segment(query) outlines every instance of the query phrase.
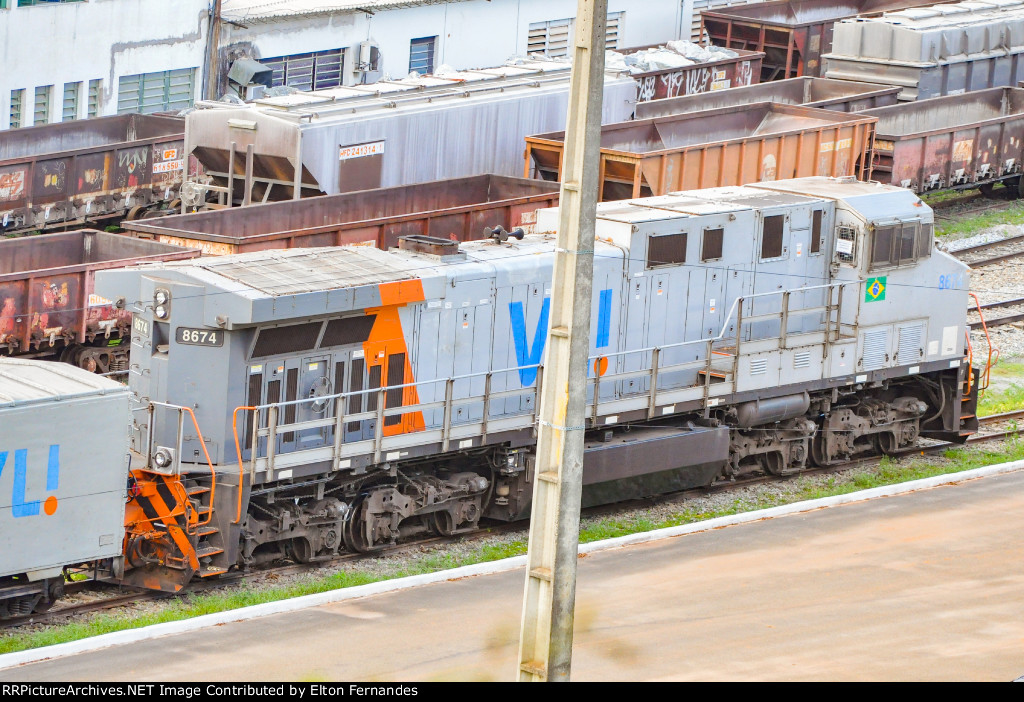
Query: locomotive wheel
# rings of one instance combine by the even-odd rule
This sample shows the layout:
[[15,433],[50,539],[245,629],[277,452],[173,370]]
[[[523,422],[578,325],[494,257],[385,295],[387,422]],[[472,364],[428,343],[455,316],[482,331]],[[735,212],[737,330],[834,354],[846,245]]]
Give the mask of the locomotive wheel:
[[789,469],[785,462],[782,454],[777,452],[770,452],[762,455],[760,462],[769,474],[782,477],[798,471]]
[[310,562],[313,557],[313,551],[310,543],[306,538],[301,537],[297,538],[293,538],[289,544],[288,552],[296,562],[305,564]]
[[343,527],[343,540],[346,547],[350,552],[365,553],[371,550],[371,546],[368,541],[365,534],[365,518],[367,509],[364,495],[358,499],[358,503],[354,505]]
[[441,510],[429,514],[429,525],[433,532],[440,536],[452,536],[456,531],[454,520],[450,512],[446,510]]
[[827,460],[825,453],[825,441],[826,443],[825,431],[819,427],[815,433],[811,440],[811,459],[816,466],[821,467],[826,467],[842,461]]
[[898,442],[893,434],[884,431],[883,433],[877,434],[874,443],[879,453],[886,455],[892,454],[898,450]]

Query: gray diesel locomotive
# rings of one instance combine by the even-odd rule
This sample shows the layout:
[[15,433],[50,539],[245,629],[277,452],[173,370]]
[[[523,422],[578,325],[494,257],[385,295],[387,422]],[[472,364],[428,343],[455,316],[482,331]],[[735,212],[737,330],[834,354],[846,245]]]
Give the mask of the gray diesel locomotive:
[[[142,266],[98,274],[96,290],[134,313],[130,374],[133,395],[132,450],[141,456],[126,519],[126,581],[175,589],[192,578],[285,556],[304,561],[332,557],[342,550],[370,551],[417,532],[453,533],[475,527],[482,518],[513,520],[529,513],[538,388],[543,382],[557,210],[541,210],[532,235],[498,229],[485,241],[464,243],[411,236],[389,252],[359,246],[271,251]],[[966,357],[968,268],[933,246],[933,212],[909,190],[871,183],[817,177],[680,193],[599,205],[595,251],[584,498],[587,505],[695,486],[753,473],[786,474],[913,445],[921,437],[959,441],[975,429],[976,388]]]

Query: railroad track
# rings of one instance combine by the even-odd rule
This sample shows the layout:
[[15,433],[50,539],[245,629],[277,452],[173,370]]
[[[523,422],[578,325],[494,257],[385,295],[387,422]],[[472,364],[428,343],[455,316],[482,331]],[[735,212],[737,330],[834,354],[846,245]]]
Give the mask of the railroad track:
[[1005,261],[1024,256],[1024,234],[1022,234],[990,242],[949,252],[956,257],[973,268],[977,268]]
[[995,192],[991,198],[977,191],[943,200],[930,205],[937,219],[952,220],[972,215],[982,212],[1009,207],[1015,202],[1016,198],[1011,197],[1009,190]]
[[[526,530],[526,525],[520,522],[486,527],[473,532],[451,537],[432,537],[383,549],[370,554],[357,554],[347,553],[330,560],[307,564],[288,564],[246,572],[237,572],[222,576],[215,582],[201,582],[189,587],[188,594],[219,589],[244,582],[253,578],[306,572],[314,568],[361,560],[387,554],[391,555],[432,545],[443,545],[460,541],[479,539],[504,533]],[[60,607],[46,612],[0,621],[0,630],[28,624],[40,624],[89,613],[145,602],[178,597],[177,593],[146,591],[133,591],[90,602]],[[633,508],[647,507],[676,502],[777,480],[774,476],[760,476],[740,481],[726,482],[665,495],[638,499],[583,510],[584,516],[598,516]],[[849,460],[840,465],[802,471],[792,477],[832,473],[858,466],[876,463],[881,459],[877,456]],[[956,445],[945,442],[936,442],[932,444],[905,449],[890,455],[896,458],[942,452]],[[1019,433],[1015,426],[984,434],[980,433],[969,438],[966,444],[971,445],[1008,438]],[[982,425],[994,425],[1024,418],[1024,409],[980,418]],[[82,591],[91,587],[114,587],[88,581],[78,581],[67,584],[66,592]]]
[[[1020,297],[984,304],[977,308],[969,308],[968,313],[973,316],[977,316],[977,310],[980,309],[983,314],[991,310],[1000,310],[999,316],[990,317],[986,315],[985,326],[991,328],[1024,321],[1024,297]],[[977,330],[982,328],[982,322],[980,318],[969,322],[970,330]]]

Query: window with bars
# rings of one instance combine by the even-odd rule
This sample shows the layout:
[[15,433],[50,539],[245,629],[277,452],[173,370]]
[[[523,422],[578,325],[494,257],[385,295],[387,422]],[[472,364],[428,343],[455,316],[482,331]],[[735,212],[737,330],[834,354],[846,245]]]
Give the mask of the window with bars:
[[303,91],[326,89],[342,86],[343,80],[342,69],[345,49],[338,49],[262,59],[259,62],[273,70],[272,86],[287,85]]
[[9,127],[13,129],[23,127],[23,107],[24,103],[25,89],[16,89],[11,91],[9,117]]
[[911,264],[922,258],[930,256],[932,240],[931,224],[923,226],[918,222],[914,221],[874,227],[871,253],[870,270],[881,268]]
[[[552,58],[566,58],[569,54],[569,48],[574,27],[574,19],[570,18],[543,22],[531,23],[528,29],[527,54],[540,53]],[[619,40],[625,12],[608,13],[607,19],[606,40],[606,49],[615,49],[619,47]]]
[[99,108],[100,94],[102,79],[89,80],[87,103],[87,118],[93,118],[99,116]]
[[155,112],[181,110],[190,107],[193,102],[196,68],[172,70],[119,77],[117,114],[138,112],[146,114]]
[[666,265],[684,264],[686,262],[687,232],[674,234],[658,235],[652,235],[648,237],[648,249],[646,265],[648,269]]
[[50,111],[53,85],[37,86],[35,89],[35,94],[33,118],[33,124],[38,125],[47,124],[50,119]]
[[410,49],[409,72],[416,72],[421,75],[433,73],[435,66],[435,54],[436,36],[412,39],[410,43]]
[[63,105],[62,112],[62,122],[73,121],[78,118],[80,97],[82,82],[64,83]]

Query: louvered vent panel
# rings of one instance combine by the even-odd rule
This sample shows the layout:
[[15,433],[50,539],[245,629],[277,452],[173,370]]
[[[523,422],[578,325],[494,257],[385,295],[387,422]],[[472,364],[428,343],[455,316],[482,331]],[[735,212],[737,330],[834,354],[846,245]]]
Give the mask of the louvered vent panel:
[[919,324],[904,326],[899,329],[899,343],[898,354],[896,359],[898,364],[908,364],[918,362],[922,356],[921,352],[923,331],[923,324]]
[[767,358],[759,358],[757,359],[751,359],[750,364],[750,375],[762,375],[766,374],[767,368]]
[[796,369],[801,369],[810,367],[810,351],[799,351],[794,354],[794,358],[793,367]]
[[863,332],[863,349],[862,364],[863,370],[873,370],[881,368],[885,366],[888,343],[889,328],[882,328]]
[[259,331],[256,343],[252,354],[253,358],[277,355],[296,353],[313,349],[316,345],[322,325],[321,321],[273,328],[264,328]]

